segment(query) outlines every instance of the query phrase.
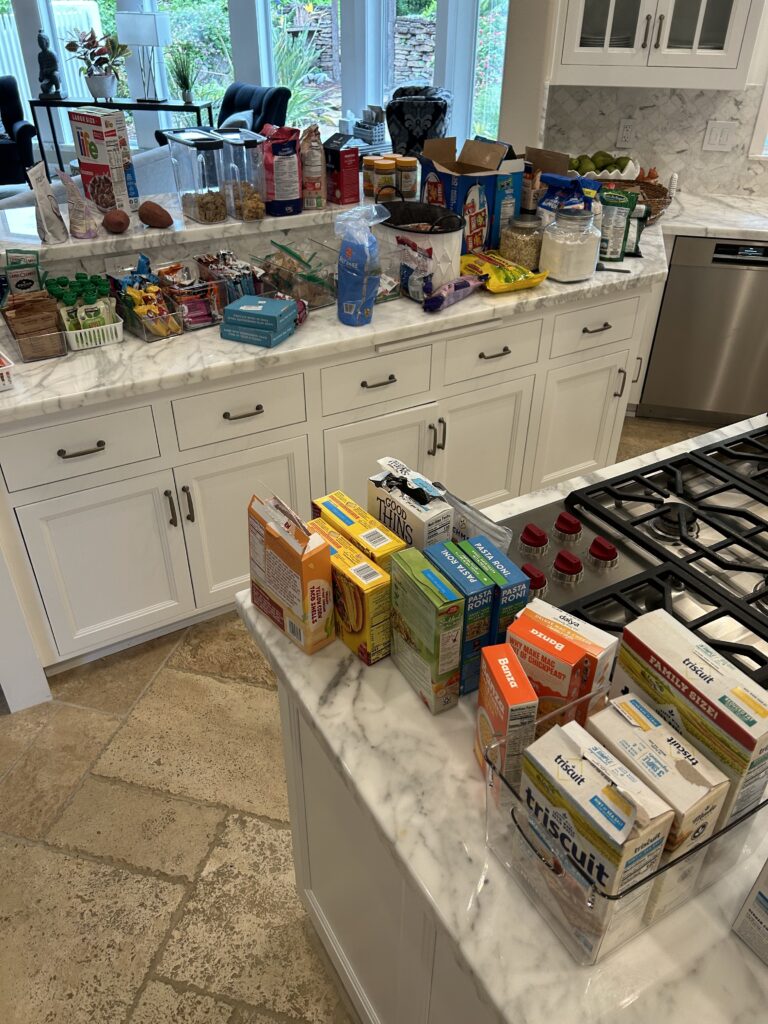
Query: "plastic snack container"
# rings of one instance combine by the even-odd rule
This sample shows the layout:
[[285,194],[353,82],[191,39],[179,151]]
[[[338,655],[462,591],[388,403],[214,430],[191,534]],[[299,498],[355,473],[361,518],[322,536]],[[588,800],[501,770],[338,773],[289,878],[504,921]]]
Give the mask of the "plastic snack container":
[[198,128],[170,130],[164,133],[168,140],[172,166],[184,216],[202,223],[217,223],[227,219],[227,207],[221,184],[225,181],[223,152],[225,141],[215,133]]
[[223,140],[223,188],[228,214],[232,218],[243,221],[261,220],[265,215],[263,157],[262,145],[265,140],[263,135],[243,129],[218,129],[215,134]]

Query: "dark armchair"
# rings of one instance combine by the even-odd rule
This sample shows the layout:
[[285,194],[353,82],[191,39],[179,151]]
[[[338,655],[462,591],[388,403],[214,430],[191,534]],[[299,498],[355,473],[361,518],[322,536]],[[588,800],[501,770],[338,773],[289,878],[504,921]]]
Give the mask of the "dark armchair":
[[[246,113],[251,116],[252,123],[247,127],[258,133],[265,124],[284,126],[286,118],[288,102],[292,92],[286,87],[268,87],[236,82],[228,86],[223,98],[217,119],[217,127],[223,127],[226,120],[235,114]],[[162,131],[157,131],[155,135],[159,145],[166,145],[166,140]]]
[[386,118],[394,154],[420,156],[425,141],[430,138],[446,137],[448,128],[452,102],[452,95],[449,91],[421,84],[399,86],[394,92],[386,108]]
[[34,163],[32,142],[37,133],[33,125],[24,119],[17,81],[13,76],[1,76],[0,81],[0,118],[6,137],[0,137],[0,185],[13,185],[27,182],[25,171]]

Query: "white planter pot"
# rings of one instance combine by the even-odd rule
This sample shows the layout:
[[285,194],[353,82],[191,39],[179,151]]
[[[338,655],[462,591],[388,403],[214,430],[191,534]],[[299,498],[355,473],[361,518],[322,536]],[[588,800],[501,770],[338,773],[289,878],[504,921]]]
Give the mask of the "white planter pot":
[[98,75],[86,76],[85,80],[88,88],[91,94],[94,99],[108,99],[113,97],[116,90],[117,79],[112,73],[105,75]]
[[182,99],[184,103],[190,104],[194,102],[193,94],[193,90],[182,90],[181,95]]

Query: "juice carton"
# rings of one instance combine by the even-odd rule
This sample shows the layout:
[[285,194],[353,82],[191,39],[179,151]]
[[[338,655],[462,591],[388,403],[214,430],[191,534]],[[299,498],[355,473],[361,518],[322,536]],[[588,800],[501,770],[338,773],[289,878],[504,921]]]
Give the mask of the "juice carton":
[[339,637],[361,660],[370,665],[389,655],[391,644],[391,582],[389,574],[363,555],[355,545],[349,542],[323,520],[315,519],[307,523],[308,530],[323,537],[330,544],[336,629]]
[[248,508],[251,587],[251,601],[306,653],[313,653],[332,641],[335,637],[330,546],[323,537],[310,531],[295,513],[276,496],[263,497],[254,494]]
[[491,542],[485,535],[477,535],[459,543],[460,549],[474,559],[492,579],[496,585],[491,626],[491,643],[502,643],[506,641],[506,631],[508,626],[528,602],[530,587],[529,577]]
[[452,542],[430,545],[423,553],[443,574],[464,598],[463,639],[461,660],[460,695],[472,692],[478,688],[480,673],[480,650],[491,642],[491,614],[495,588],[492,580]]
[[406,548],[406,543],[389,530],[342,491],[338,490],[318,499],[314,499],[312,503],[313,516],[324,520],[344,537],[353,543],[369,558],[386,571],[389,571],[391,555]]
[[68,111],[85,194],[103,211],[116,207],[130,213],[139,207],[139,196],[123,112],[95,106]]
[[755,883],[739,913],[733,925],[733,930],[742,940],[768,966],[768,860],[763,867]]
[[325,154],[326,168],[326,196],[329,203],[340,205],[355,204],[360,202],[359,163],[359,151],[357,147],[345,147],[351,137],[337,132],[328,138],[323,145]]
[[407,548],[394,554],[391,561],[392,593],[392,658],[398,668],[433,714],[449,709],[458,703],[464,598],[420,551]]
[[368,511],[409,545],[422,551],[433,543],[452,540],[453,509],[443,498],[444,492],[430,481],[398,460],[390,457],[377,460],[383,471],[369,478],[368,487]]
[[505,743],[496,749],[497,755],[495,766],[504,779],[517,791],[519,785],[523,750],[534,740],[538,698],[512,648],[507,643],[485,647],[482,651],[474,748],[476,757],[482,770],[486,769],[485,750],[494,739],[505,738]]

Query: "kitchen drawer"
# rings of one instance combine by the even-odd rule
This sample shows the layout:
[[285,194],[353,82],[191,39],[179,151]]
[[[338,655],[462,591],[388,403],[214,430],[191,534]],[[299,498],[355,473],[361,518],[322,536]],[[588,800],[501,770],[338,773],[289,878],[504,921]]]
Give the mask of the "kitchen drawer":
[[445,384],[450,384],[515,368],[536,362],[538,358],[542,327],[542,319],[524,323],[497,327],[478,333],[449,340],[446,344]]
[[573,312],[556,315],[551,354],[552,358],[578,353],[597,347],[631,338],[633,334],[640,300],[636,297],[594,306]]
[[303,373],[294,375],[206,393],[194,397],[178,399],[172,403],[179,447],[184,450],[306,421],[306,414]]
[[41,428],[0,438],[0,462],[8,490],[13,491],[77,477],[107,469],[158,457],[159,450],[152,411],[148,406]]
[[431,355],[431,345],[418,348],[382,355],[326,368],[321,371],[322,414],[329,415],[427,391],[430,385]]

